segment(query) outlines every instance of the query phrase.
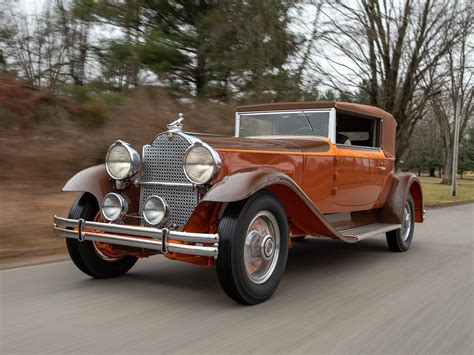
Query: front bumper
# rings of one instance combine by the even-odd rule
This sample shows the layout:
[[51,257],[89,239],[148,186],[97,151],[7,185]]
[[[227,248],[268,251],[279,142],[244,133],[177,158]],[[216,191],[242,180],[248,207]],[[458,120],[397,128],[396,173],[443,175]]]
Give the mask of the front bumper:
[[[55,236],[74,239],[80,241],[94,241],[106,243],[146,249],[158,250],[164,253],[177,253],[201,256],[210,256],[216,258],[218,254],[218,244],[219,238],[218,234],[194,233],[169,230],[165,228],[161,229],[146,227],[87,221],[80,219],[70,219],[54,216],[53,232]],[[188,244],[182,244],[176,243],[176,241],[190,243]]]

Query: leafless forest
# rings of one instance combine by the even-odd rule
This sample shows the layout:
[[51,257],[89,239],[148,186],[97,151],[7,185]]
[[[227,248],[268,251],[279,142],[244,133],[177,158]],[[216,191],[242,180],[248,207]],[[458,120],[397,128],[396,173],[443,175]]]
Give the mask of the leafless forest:
[[[452,174],[453,123],[456,107],[460,106],[461,124],[460,172],[473,170],[472,115],[473,79],[472,5],[470,1],[427,0],[289,1],[175,1],[153,2],[141,0],[56,0],[38,2],[34,10],[29,2],[0,2],[0,61],[3,72],[0,90],[0,113],[3,145],[9,154],[1,158],[14,170],[1,173],[15,180],[25,167],[20,161],[31,158],[30,176],[58,175],[63,178],[74,169],[99,160],[107,144],[120,134],[140,144],[181,111],[187,112],[189,128],[230,133],[233,108],[239,103],[314,100],[340,100],[371,104],[391,112],[398,122],[398,165],[400,169],[421,170],[443,175],[445,183],[450,183]],[[57,160],[56,164],[44,168],[43,159]],[[77,159],[77,150],[81,150],[81,159]]]

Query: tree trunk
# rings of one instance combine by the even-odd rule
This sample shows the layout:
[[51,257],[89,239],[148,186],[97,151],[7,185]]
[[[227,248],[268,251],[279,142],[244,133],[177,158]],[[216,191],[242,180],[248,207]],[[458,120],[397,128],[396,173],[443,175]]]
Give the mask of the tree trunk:
[[452,178],[453,158],[453,153],[451,147],[450,148],[447,152],[446,151],[447,155],[445,160],[444,171],[444,175],[441,184],[448,184],[448,185],[452,183]]
[[199,97],[204,97],[207,83],[206,78],[206,71],[205,64],[206,58],[202,52],[202,50],[198,49],[197,57],[196,60],[197,60],[196,67],[194,74],[194,79],[196,91],[196,95]]
[[429,171],[429,176],[432,177],[436,177],[435,174],[435,168],[430,168]]
[[205,80],[204,76],[200,70],[198,69],[195,79],[196,91],[196,95],[199,97],[204,97],[205,95]]

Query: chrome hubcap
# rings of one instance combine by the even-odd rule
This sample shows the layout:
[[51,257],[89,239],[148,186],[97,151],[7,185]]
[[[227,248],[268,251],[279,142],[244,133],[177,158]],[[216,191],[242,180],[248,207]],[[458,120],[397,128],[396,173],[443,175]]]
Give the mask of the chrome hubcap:
[[247,274],[251,281],[257,284],[261,284],[268,280],[274,271],[277,264],[280,245],[280,233],[277,221],[273,214],[268,211],[261,211],[252,220],[247,230],[244,248],[244,263]]
[[405,218],[401,228],[401,233],[403,241],[407,241],[410,235],[411,227],[411,212],[409,207],[408,204],[405,208]]
[[[97,256],[105,261],[111,262],[115,262],[120,260],[125,256],[123,255],[116,257],[112,257],[105,254],[96,243],[96,242],[93,241],[92,244],[95,252]],[[94,221],[101,222],[102,222],[101,214],[102,213],[98,212],[95,217]]]
[[105,261],[111,262],[115,262],[120,260],[125,256],[116,257],[112,257],[108,256],[102,252],[96,244],[95,242],[92,242],[93,247],[95,252],[99,257]]
[[270,235],[266,235],[262,240],[260,248],[262,252],[260,252],[264,259],[268,260],[269,259],[273,256],[274,252],[274,246],[273,237]]

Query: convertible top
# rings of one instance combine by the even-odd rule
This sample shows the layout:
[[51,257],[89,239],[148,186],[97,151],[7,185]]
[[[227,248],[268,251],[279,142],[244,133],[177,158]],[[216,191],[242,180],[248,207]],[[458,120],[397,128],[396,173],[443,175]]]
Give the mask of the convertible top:
[[373,118],[382,120],[382,127],[381,146],[388,155],[395,157],[396,121],[391,114],[379,108],[372,106],[354,103],[331,101],[321,102],[289,102],[277,103],[261,104],[238,106],[235,111],[239,113],[250,112],[267,111],[290,110],[303,110],[331,108],[335,108],[338,110],[362,116],[367,116]]

